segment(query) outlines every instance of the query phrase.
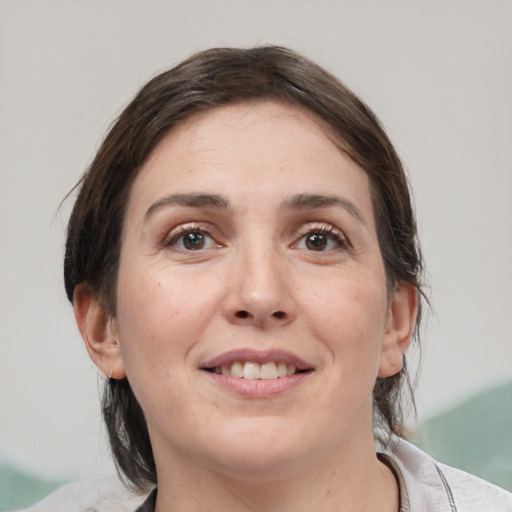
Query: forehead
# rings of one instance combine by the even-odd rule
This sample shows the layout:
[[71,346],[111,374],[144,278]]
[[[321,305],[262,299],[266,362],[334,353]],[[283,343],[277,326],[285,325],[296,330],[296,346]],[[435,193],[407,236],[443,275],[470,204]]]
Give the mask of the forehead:
[[327,127],[311,113],[299,107],[282,102],[266,100],[218,107],[209,111],[196,114],[176,126],[159,142],[142,167],[133,186],[129,208],[153,201],[160,194],[173,192],[184,193],[197,191],[230,195],[238,195],[242,202],[258,196],[259,200],[270,201],[273,197],[304,193],[336,193],[350,196],[364,206],[371,208],[367,174],[342,151]]

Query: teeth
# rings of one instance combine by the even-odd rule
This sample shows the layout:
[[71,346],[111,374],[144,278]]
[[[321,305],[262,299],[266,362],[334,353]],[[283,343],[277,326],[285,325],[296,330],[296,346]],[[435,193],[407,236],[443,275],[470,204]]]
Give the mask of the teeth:
[[260,377],[260,366],[256,363],[251,362],[247,362],[244,364],[243,373],[243,378],[246,379],[259,379]]
[[270,362],[268,363],[262,364],[260,368],[260,379],[269,380],[277,379],[278,375],[277,371],[277,367],[275,363],[274,362]]
[[214,373],[229,376],[236,378],[242,378],[250,380],[260,379],[265,380],[274,380],[278,378],[283,378],[295,374],[297,370],[294,365],[281,362],[277,363],[272,361],[261,364],[249,361],[245,362],[236,361],[230,365],[224,365],[214,368]]
[[284,377],[286,377],[288,375],[287,370],[287,364],[282,362],[279,362],[277,366],[277,376],[281,378]]
[[240,378],[244,377],[244,366],[239,362],[235,362],[231,365],[231,369],[230,373],[231,377]]

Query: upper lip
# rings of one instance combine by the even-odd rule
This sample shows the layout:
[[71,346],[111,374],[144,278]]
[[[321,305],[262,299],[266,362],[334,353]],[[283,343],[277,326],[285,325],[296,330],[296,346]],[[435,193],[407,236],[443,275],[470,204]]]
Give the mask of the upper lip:
[[287,351],[274,349],[264,351],[247,348],[242,348],[229,351],[219,355],[211,359],[200,365],[200,369],[209,369],[231,364],[237,361],[244,362],[252,362],[262,364],[269,362],[282,362],[294,366],[299,370],[309,370],[313,369],[313,365],[304,360],[292,353]]

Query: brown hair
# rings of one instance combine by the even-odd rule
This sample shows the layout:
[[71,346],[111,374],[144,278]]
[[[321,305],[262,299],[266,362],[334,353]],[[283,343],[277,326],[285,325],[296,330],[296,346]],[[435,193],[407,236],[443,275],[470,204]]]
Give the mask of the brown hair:
[[[422,298],[422,261],[407,180],[401,163],[390,141],[372,111],[337,79],[315,63],[288,49],[272,46],[249,49],[221,48],[200,52],[148,82],[125,109],[110,130],[88,170],[77,185],[78,195],[68,224],[64,271],[66,293],[71,302],[76,285],[83,282],[98,297],[108,314],[115,316],[117,279],[124,214],[131,186],[140,168],[156,145],[171,128],[193,114],[231,103],[262,99],[274,99],[300,106],[313,114],[329,127],[341,150],[362,167],[369,176],[380,247],[390,291],[399,282],[412,284]],[[103,414],[116,464],[132,485],[141,489],[156,482],[156,470],[144,415],[126,378],[120,380],[108,379],[103,396]],[[401,390],[411,391],[405,364],[402,371],[394,376],[377,380],[373,393],[376,431],[401,434],[403,423]]]

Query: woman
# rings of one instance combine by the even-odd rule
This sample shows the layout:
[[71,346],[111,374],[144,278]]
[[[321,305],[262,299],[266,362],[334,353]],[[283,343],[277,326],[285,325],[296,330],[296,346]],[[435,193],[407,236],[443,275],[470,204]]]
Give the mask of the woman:
[[[436,462],[399,438],[402,430],[401,393],[409,387],[404,355],[419,324],[422,298],[422,264],[406,177],[393,147],[372,112],[333,76],[306,59],[284,48],[264,47],[249,50],[217,49],[202,52],[149,82],[121,114],[78,186],[78,195],[69,223],[64,269],[66,290],[90,356],[107,378],[103,400],[103,412],[115,461],[126,482],[142,495],[139,511],[203,510],[429,511],[512,510],[512,498],[505,491]],[[136,510],[131,498],[93,490],[90,500],[71,487],[47,501],[46,507],[75,499],[74,510]]]

